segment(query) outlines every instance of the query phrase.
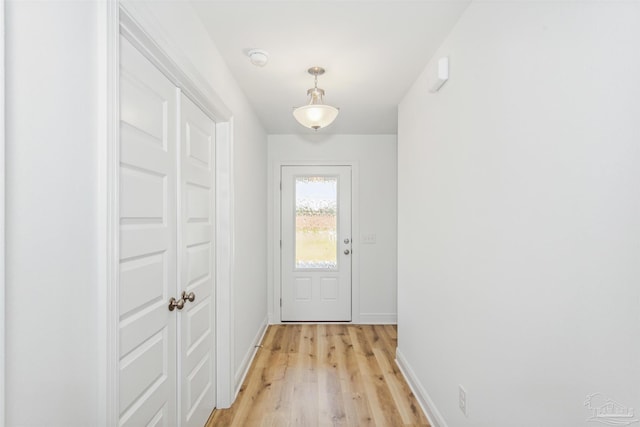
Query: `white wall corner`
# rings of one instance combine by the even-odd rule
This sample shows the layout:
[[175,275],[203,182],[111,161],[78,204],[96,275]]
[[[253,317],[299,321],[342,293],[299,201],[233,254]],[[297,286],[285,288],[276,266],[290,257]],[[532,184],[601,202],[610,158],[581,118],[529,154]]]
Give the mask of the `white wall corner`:
[[397,324],[397,313],[360,313],[359,317],[358,324],[389,324],[393,325]]
[[399,348],[396,348],[396,363],[407,382],[432,427],[448,427],[446,422],[418,378]]
[[250,367],[257,352],[258,347],[262,341],[266,332],[269,320],[266,316],[258,330],[249,348],[235,374],[235,388],[234,401],[237,396],[244,381],[248,373]]

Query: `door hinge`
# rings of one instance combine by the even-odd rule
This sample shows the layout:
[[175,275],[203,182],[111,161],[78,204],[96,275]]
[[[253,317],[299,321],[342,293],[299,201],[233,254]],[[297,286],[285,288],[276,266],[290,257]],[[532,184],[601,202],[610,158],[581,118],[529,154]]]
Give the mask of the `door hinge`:
[[282,298],[280,298],[280,307],[282,307]]
[[282,248],[282,240],[280,240],[280,248]]
[[282,183],[280,180],[279,187],[281,191],[282,189]]

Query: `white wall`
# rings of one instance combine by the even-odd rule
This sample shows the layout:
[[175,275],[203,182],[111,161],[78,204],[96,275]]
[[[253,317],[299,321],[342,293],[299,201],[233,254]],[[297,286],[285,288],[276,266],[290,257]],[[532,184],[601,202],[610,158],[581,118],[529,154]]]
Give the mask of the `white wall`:
[[320,133],[316,135],[269,135],[269,146],[268,150],[269,174],[269,302],[270,320],[279,323],[279,317],[275,314],[273,252],[278,238],[274,236],[274,199],[274,190],[280,164],[290,162],[310,162],[323,161],[328,162],[352,161],[357,164],[359,193],[354,195],[358,216],[352,219],[357,225],[360,235],[374,233],[377,237],[376,244],[363,244],[358,240],[353,254],[359,263],[359,283],[354,283],[354,289],[359,289],[359,298],[356,302],[360,312],[354,314],[354,319],[363,322],[395,322],[397,313],[396,306],[396,251],[397,147],[395,135],[329,135]]
[[[99,77],[99,29],[103,28],[97,2],[46,2],[8,1],[6,7],[6,415],[7,426],[95,426],[100,422],[100,330],[98,259],[99,243],[99,206],[103,206],[98,182],[99,166]],[[193,68],[185,71],[199,73],[233,113],[234,161],[235,213],[234,230],[236,257],[233,287],[235,294],[235,366],[239,367],[253,348],[252,342],[266,320],[266,134],[190,6],[185,3],[154,3],[153,17],[193,64]]]
[[[425,72],[417,81],[399,106],[399,275],[399,356],[411,370],[424,398],[430,400],[440,426],[524,427],[531,426],[583,427],[591,414],[583,405],[587,395],[598,392],[628,407],[640,407],[640,170],[640,6],[639,2],[473,2],[436,55],[450,55],[451,77],[439,94],[428,94]],[[469,415],[465,418],[458,408],[458,383],[467,389]]]
[[190,64],[185,70],[189,75],[205,83],[219,98],[233,114],[233,189],[235,196],[233,211],[233,242],[235,253],[232,281],[235,319],[234,326],[234,375],[238,379],[254,349],[254,341],[266,324],[267,312],[265,301],[267,293],[266,280],[266,182],[267,136],[261,124],[222,58],[193,8],[187,2],[146,2],[135,0],[125,2],[135,18],[152,26],[147,28],[173,43],[174,51],[182,53],[181,63]]
[[86,426],[98,424],[98,296],[97,257],[98,241],[97,212],[97,159],[97,5],[92,2],[10,2],[6,3],[6,327],[6,415],[6,426]]

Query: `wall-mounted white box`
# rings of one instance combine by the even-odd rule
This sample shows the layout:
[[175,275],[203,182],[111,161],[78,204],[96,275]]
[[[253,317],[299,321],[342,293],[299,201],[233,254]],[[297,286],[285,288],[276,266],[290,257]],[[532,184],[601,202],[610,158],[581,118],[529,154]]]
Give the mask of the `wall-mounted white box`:
[[434,93],[440,90],[440,89],[449,78],[449,57],[441,57],[437,62],[433,68],[430,74],[429,79],[429,88],[430,92]]

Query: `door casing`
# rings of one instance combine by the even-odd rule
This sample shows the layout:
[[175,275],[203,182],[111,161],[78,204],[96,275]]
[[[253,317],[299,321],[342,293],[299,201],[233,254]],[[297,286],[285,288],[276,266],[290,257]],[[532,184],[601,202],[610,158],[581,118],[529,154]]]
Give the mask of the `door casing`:
[[280,304],[281,294],[280,284],[282,279],[280,241],[282,236],[281,223],[281,206],[280,175],[282,166],[350,166],[352,174],[352,215],[352,283],[351,306],[352,318],[351,322],[335,322],[339,323],[351,323],[356,324],[360,322],[360,268],[359,255],[360,251],[359,238],[360,234],[359,223],[359,170],[357,161],[279,161],[273,163],[269,179],[272,198],[272,214],[270,220],[272,231],[269,237],[270,243],[270,267],[272,271],[272,278],[268,291],[268,298],[270,302],[269,313],[270,324],[281,324],[281,308]]
[[5,333],[5,234],[5,145],[5,125],[4,121],[5,113],[5,77],[4,48],[5,44],[4,39],[4,1],[0,6],[0,111],[0,273],[0,305],[0,415],[0,427],[4,427],[5,423]]
[[118,40],[121,34],[130,41],[200,108],[216,122],[216,225],[216,294],[217,408],[228,408],[235,398],[233,367],[234,360],[232,271],[233,263],[233,196],[232,178],[233,116],[231,111],[199,76],[185,72],[194,68],[161,32],[161,26],[149,17],[149,21],[138,22],[131,11],[146,6],[130,2],[125,6],[117,0],[108,0],[101,4],[98,19],[99,54],[101,74],[99,78],[100,114],[99,123],[100,165],[98,189],[104,196],[99,207],[100,255],[98,263],[100,272],[100,354],[99,425],[107,427],[118,424],[118,390],[117,372],[118,362],[118,288],[119,238],[118,234],[119,190],[118,166],[119,160],[119,59]]

